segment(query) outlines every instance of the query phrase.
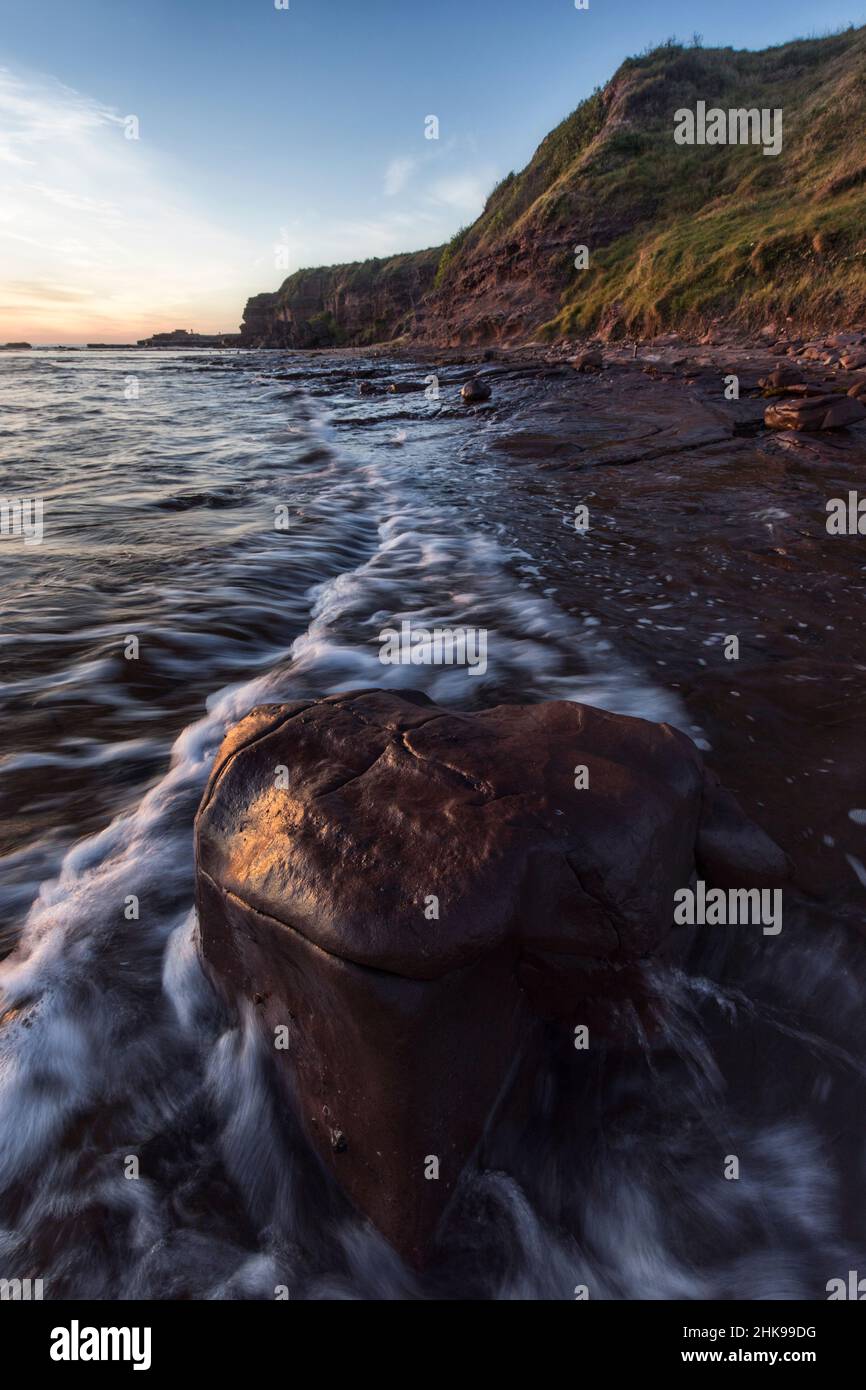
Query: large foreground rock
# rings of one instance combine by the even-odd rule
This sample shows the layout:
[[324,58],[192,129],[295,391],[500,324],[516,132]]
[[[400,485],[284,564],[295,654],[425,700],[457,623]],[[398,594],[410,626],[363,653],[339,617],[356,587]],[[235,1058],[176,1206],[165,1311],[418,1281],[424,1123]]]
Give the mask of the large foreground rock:
[[697,871],[721,885],[765,886],[785,876],[785,857],[718,787],[691,741],[674,729],[564,701],[466,714],[437,707],[422,696],[370,691],[255,710],[229,733],[220,751],[197,818],[197,897],[203,958],[232,1005],[255,1007],[270,1038],[287,1026],[289,1049],[275,1051],[313,1147],[353,1201],[404,1255],[421,1262],[455,1183],[516,1067],[539,1016],[564,1032],[586,1019],[590,999],[633,980],[628,968],[655,952],[671,933],[674,894]]

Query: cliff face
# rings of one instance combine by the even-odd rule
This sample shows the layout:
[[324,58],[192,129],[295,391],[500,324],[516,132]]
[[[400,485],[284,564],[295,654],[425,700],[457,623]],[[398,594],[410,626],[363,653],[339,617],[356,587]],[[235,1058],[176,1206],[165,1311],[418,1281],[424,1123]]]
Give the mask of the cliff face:
[[[604,335],[706,327],[717,316],[749,327],[789,316],[805,325],[853,322],[866,316],[866,29],[755,53],[667,46],[625,63],[604,90],[596,93],[545,140],[526,169],[495,189],[481,217],[456,245],[439,275],[439,288],[426,305],[423,335],[448,342],[600,331]],[[700,101],[708,108],[782,110],[782,152],[765,156],[761,145],[679,145],[673,140],[677,110],[696,110]],[[589,268],[575,268],[575,247],[588,247]]]
[[[293,275],[275,295],[251,299],[245,322],[253,339],[307,346],[376,341],[408,331],[419,342],[456,345],[514,341],[591,332],[611,336],[676,328],[695,332],[722,318],[747,328],[784,317],[811,328],[852,324],[866,317],[866,28],[755,53],[668,45],[625,62],[608,85],[595,93],[545,139],[526,168],[497,186],[478,220],[440,251]],[[761,144],[677,144],[675,112],[702,104],[723,110],[781,111],[781,151],[765,155]],[[575,265],[577,247],[587,247],[587,268]]]
[[244,345],[307,348],[362,345],[392,340],[405,333],[414,321],[415,312],[423,297],[431,290],[442,251],[436,248],[415,253],[345,265],[301,270],[289,277],[275,293],[258,295],[248,300],[241,329]]

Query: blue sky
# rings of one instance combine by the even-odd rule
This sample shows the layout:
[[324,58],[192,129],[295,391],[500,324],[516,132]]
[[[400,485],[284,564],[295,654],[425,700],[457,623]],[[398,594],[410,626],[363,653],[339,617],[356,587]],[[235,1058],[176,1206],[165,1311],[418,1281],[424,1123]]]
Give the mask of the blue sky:
[[[866,1],[738,0],[699,5],[683,0],[590,0],[589,11],[576,11],[573,0],[290,0],[287,10],[265,0],[0,0],[0,339],[23,337],[39,342],[132,339],[160,327],[234,330],[248,294],[274,288],[294,268],[436,245],[478,214],[493,183],[528,160],[541,138],[629,55],[672,35],[686,41],[698,29],[705,45],[764,46],[866,19]],[[424,139],[424,119],[434,113],[441,123],[437,142]],[[138,140],[127,139],[127,116],[138,118]]]

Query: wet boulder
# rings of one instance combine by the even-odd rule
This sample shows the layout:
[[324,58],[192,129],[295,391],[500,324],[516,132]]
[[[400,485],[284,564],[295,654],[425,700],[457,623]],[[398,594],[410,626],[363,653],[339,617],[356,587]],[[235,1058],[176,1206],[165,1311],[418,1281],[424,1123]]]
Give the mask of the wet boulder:
[[637,988],[643,961],[671,945],[675,891],[697,873],[745,886],[781,881],[786,859],[718,787],[692,741],[675,729],[565,701],[465,712],[438,707],[421,694],[370,690],[254,710],[229,732],[220,750],[196,820],[197,905],[201,950],[207,970],[233,1011],[254,1010],[270,1042],[286,1095],[324,1168],[399,1252],[415,1264],[423,1263],[450,1195],[515,1075],[543,1038],[567,1036],[591,1015],[593,1001]]
[[798,431],[816,431],[836,429],[859,423],[866,418],[866,407],[855,397],[831,394],[818,396],[787,397],[776,401],[766,408],[764,419],[767,427],[780,430],[787,429]]
[[478,404],[489,400],[492,394],[490,386],[479,378],[474,378],[464,384],[461,390],[461,396],[466,404]]

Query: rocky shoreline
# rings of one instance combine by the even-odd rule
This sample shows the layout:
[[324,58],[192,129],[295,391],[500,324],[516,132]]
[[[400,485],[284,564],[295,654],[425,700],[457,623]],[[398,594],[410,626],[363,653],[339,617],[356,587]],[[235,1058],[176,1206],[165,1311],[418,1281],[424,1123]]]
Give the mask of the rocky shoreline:
[[[326,353],[351,378],[354,359],[382,361],[382,391],[399,361],[397,380],[421,396],[432,373],[440,384],[443,406],[489,422],[482,446],[509,466],[514,490],[502,500],[503,517],[518,514],[517,537],[535,556],[560,605],[587,622],[597,622],[683,700],[712,745],[712,766],[791,856],[803,889],[860,925],[866,879],[859,823],[848,812],[860,810],[866,784],[866,649],[859,592],[866,563],[858,534],[830,534],[830,505],[862,490],[866,448],[866,409],[840,428],[776,428],[766,418],[780,402],[822,399],[859,404],[866,380],[866,332],[854,331],[805,341],[768,331],[754,339],[718,332],[708,342],[690,343],[673,334],[643,344],[594,345],[602,366],[575,370],[575,342],[548,349],[413,352],[415,374],[396,347]],[[491,401],[461,408],[460,387],[475,378],[491,386]],[[585,533],[574,530],[575,508],[590,509]],[[789,385],[772,384],[781,363],[793,368]],[[725,658],[724,637],[738,637],[739,657]],[[732,376],[737,378],[740,399],[726,399]]]
[[[781,360],[795,360],[807,388],[847,401],[866,379],[866,372],[843,365],[853,345],[849,341],[689,344],[671,338],[648,351],[605,350],[605,369],[573,378],[567,366],[539,374],[495,449],[522,470],[543,477],[545,491],[564,516],[587,504],[591,523],[566,552],[561,535],[536,507],[530,515],[530,530],[554,531],[546,572],[557,585],[557,602],[596,619],[680,697],[708,736],[714,769],[791,856],[803,889],[862,926],[864,873],[861,829],[848,813],[860,808],[866,783],[866,651],[859,594],[865,567],[861,536],[828,532],[828,503],[863,488],[866,424],[817,431],[769,428],[764,417],[786,388],[761,388]],[[740,400],[725,400],[725,381],[738,376]],[[739,657],[726,660],[723,639],[738,637]]]
[[[131,495],[108,593],[103,552],[77,543],[69,556],[81,640],[64,665],[58,720],[55,635],[71,622],[22,570],[13,594],[22,614],[15,694],[21,757],[7,776],[28,842],[16,900],[24,903],[19,947],[4,965],[7,1096],[22,1149],[10,1215],[18,1272],[43,1271],[56,1297],[271,1297],[278,1283],[297,1296],[566,1297],[580,1284],[595,1298],[825,1297],[827,1279],[859,1263],[863,1213],[859,1189],[866,805],[862,537],[828,529],[828,504],[862,485],[866,429],[780,430],[766,426],[766,410],[783,400],[845,399],[863,370],[845,362],[857,344],[766,339],[564,345],[555,351],[218,353],[145,361],[161,405],[119,482]],[[545,1009],[527,1020],[528,1064],[458,1179],[456,1158],[471,1145],[495,1082],[499,1023],[484,1032],[483,990],[442,1035],[480,1024],[480,1040],[444,1056],[400,1000],[448,1000],[450,988],[411,974],[407,958],[356,962],[307,917],[304,884],[281,918],[223,883],[198,899],[208,971],[231,1009],[226,1015],[201,971],[193,913],[193,817],[225,731],[257,706],[301,703],[273,762],[296,772],[295,822],[344,828],[349,859],[373,853],[393,805],[420,812],[414,890],[437,857],[473,844],[463,829],[448,835],[450,803],[472,816],[481,745],[456,737],[499,707],[539,721],[588,706],[602,727],[664,721],[696,742],[704,766],[786,855],[783,931],[684,928],[688,954],[654,955],[608,969],[609,925],[630,951],[637,938],[617,914],[653,871],[676,860],[672,881],[691,877],[697,753],[671,761],[651,784],[684,807],[682,857],[648,817],[649,792],[633,787],[642,748],[622,746],[623,818],[606,841],[600,805],[579,825],[578,789],[528,736],[497,761],[500,792],[519,773],[518,798],[479,796],[502,819],[534,789],[547,789],[553,837],[566,823],[599,863],[621,862],[627,892],[598,918],[602,988],[574,1009],[574,971],[541,940],[527,990]],[[320,1008],[304,1091],[330,1110],[313,1142],[299,1130],[260,1020],[277,1027],[290,991],[308,1000],[317,979],[363,995],[356,1041],[345,1008]],[[406,619],[489,628],[489,668],[480,679],[454,668],[382,666],[379,632]],[[429,1086],[453,1117],[458,1077],[485,1046],[485,1071],[457,1114],[460,1145],[438,1188],[415,1160],[445,1156],[419,1127],[363,1126],[403,1090],[409,1104]],[[309,877],[309,896],[340,921],[393,922],[384,894],[413,886],[368,857],[361,875]],[[151,591],[140,664],[121,655],[142,580],[127,558],[130,517],[137,535],[158,536],[163,582]],[[390,1193],[405,1204],[421,1171],[425,1206],[403,1243],[362,1160],[382,1129],[392,1138]],[[408,690],[421,688],[447,714],[453,757],[415,758],[424,729],[394,739]],[[348,742],[389,743],[371,772],[331,741],[323,711],[352,704],[366,721]],[[232,862],[244,870],[244,834],[268,850],[277,821],[238,796]],[[140,1229],[116,1156],[141,1152],[152,1222]],[[27,364],[29,390],[50,401],[58,370],[75,382],[88,361],[70,353],[62,366]],[[483,899],[493,912],[524,860],[515,838]],[[85,535],[103,484],[71,455]],[[448,1181],[455,1181],[433,1255],[417,1277],[392,1246],[420,1264]],[[363,1087],[341,1083],[392,1029],[384,1070],[364,1065]],[[389,714],[365,709],[346,693],[386,685]],[[259,964],[263,987],[232,976],[232,950]],[[721,867],[701,847],[693,862],[711,891]],[[740,1154],[747,1183],[723,1180],[726,1154]],[[625,1030],[606,1042],[601,995]],[[29,435],[21,459],[50,450],[51,436]],[[803,377],[786,385],[761,386],[782,364]],[[594,1044],[578,1052],[572,1029],[588,1019]],[[314,930],[306,944],[280,935],[279,923]],[[460,395],[471,378],[491,393],[474,405]],[[509,922],[502,958],[511,970],[518,935]],[[103,1205],[108,1182],[121,1183],[123,1206]],[[288,531],[273,528],[275,502],[290,508]],[[45,1056],[72,1059],[45,1082]],[[105,773],[121,748],[125,776]],[[174,462],[154,477],[154,453]]]
[[[555,352],[432,353],[409,362],[391,352],[333,355],[342,389],[405,400],[407,427],[440,410],[477,444],[477,456],[507,469],[496,520],[536,562],[536,583],[589,631],[599,627],[621,655],[681,700],[700,736],[709,777],[701,794],[697,750],[668,727],[556,702],[455,713],[425,698],[372,691],[255,711],[227,737],[198,818],[198,905],[203,955],[217,987],[238,1017],[252,1009],[269,1035],[287,1029],[288,1094],[319,1158],[356,1205],[411,1263],[423,1267],[457,1181],[504,1095],[509,1127],[519,1129],[534,1076],[547,1073],[572,1026],[625,1006],[654,1027],[639,970],[657,954],[680,960],[669,933],[674,886],[699,878],[743,890],[788,878],[786,913],[807,936],[845,923],[864,937],[865,649],[860,594],[865,564],[858,535],[830,529],[828,508],[855,492],[866,462],[866,334],[815,340],[682,342],[675,334],[642,347],[564,346]],[[779,406],[816,404],[821,415],[778,422]],[[573,792],[574,761],[593,767],[591,791]],[[574,877],[559,875],[553,861],[560,850]],[[555,1029],[538,1035],[532,1007]],[[531,1056],[522,1082],[512,1064]],[[537,827],[549,821],[545,850]]]

